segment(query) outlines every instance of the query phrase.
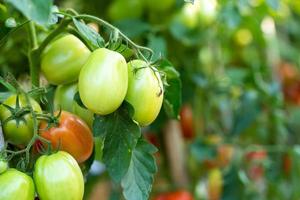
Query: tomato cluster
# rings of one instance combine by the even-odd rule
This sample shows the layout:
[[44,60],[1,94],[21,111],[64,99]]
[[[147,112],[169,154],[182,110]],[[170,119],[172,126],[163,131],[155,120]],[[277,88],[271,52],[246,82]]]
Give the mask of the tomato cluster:
[[82,172],[79,166],[89,159],[94,149],[94,138],[91,130],[95,114],[100,115],[109,115],[118,109],[124,101],[130,103],[134,110],[133,119],[141,126],[146,126],[153,122],[158,115],[162,105],[164,92],[161,78],[156,68],[146,61],[138,60],[127,61],[120,53],[106,48],[100,48],[91,52],[80,39],[68,33],[57,38],[48,45],[41,55],[41,71],[50,84],[56,86],[53,101],[54,112],[50,113],[44,112],[36,99],[25,93],[12,94],[0,105],[0,115],[5,141],[14,149],[25,150],[33,145],[32,156],[35,162],[32,168],[33,178],[22,171],[28,171],[23,168],[18,169],[8,168],[7,162],[0,157],[0,199],[33,199],[36,193],[40,199],[52,200],[67,199],[79,200],[83,198],[84,188],[84,181]]

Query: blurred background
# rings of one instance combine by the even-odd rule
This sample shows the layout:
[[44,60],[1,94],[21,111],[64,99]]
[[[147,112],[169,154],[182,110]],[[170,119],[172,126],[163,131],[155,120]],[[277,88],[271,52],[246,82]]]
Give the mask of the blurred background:
[[[168,119],[163,109],[155,123],[143,130],[146,138],[158,147],[159,151],[156,155],[158,170],[153,187],[151,200],[188,200],[188,193],[196,200],[271,200],[300,199],[300,122],[300,70],[300,1],[296,0],[195,0],[193,4],[182,0],[60,0],[55,3],[63,8],[72,8],[81,13],[86,13],[98,16],[112,23],[137,43],[154,49],[155,53],[154,58],[167,57],[180,73],[182,84],[182,105],[180,115],[180,121]],[[101,163],[101,151],[96,151],[97,162],[93,164],[87,180],[85,199],[120,199],[120,188],[111,183]],[[1,74],[9,70],[26,82],[23,73],[29,70],[25,52],[20,44],[24,36],[22,34],[8,41],[0,51]],[[12,47],[16,46],[21,50],[16,52]],[[162,196],[167,193],[171,197],[167,199]]]

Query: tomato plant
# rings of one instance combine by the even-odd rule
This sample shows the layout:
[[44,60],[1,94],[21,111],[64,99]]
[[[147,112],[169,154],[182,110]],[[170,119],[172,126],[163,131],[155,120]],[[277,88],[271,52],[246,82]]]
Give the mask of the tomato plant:
[[93,136],[91,131],[87,124],[77,116],[65,111],[61,111],[58,122],[58,125],[54,127],[48,128],[48,122],[43,121],[40,125],[40,135],[47,140],[51,141],[51,145],[53,149],[60,149],[69,153],[80,163],[83,162],[89,158],[93,150]]
[[[33,177],[35,182],[36,188],[38,194],[41,199],[56,200],[67,200],[69,199],[80,200],[83,198],[84,188],[84,182],[82,173],[75,159],[69,154],[60,150],[59,152],[49,155],[44,155],[39,158],[36,163],[34,169]],[[54,178],[58,176],[60,178]]]
[[34,183],[33,182],[32,178],[24,173],[12,168],[1,174],[0,175],[0,199],[7,200],[12,200],[16,199],[25,200],[30,200],[34,199],[35,191]]
[[86,107],[95,113],[102,115],[110,114],[114,111],[120,106],[124,99],[127,91],[128,79],[127,65],[125,60],[123,56],[117,52],[112,51],[104,48],[100,48],[93,52],[82,69],[80,73],[78,85],[80,97],[81,97],[82,101]]
[[65,35],[52,42],[45,50],[42,56],[41,63],[41,69],[48,81],[53,84],[57,85],[61,84],[65,84],[74,82],[78,79],[79,73],[89,56],[90,52],[88,48],[77,38],[73,35]]
[[[7,141],[13,144],[18,145],[26,145],[31,139],[33,135],[33,123],[31,114],[29,112],[28,108],[26,109],[28,105],[25,96],[21,95],[13,95],[6,99],[0,107],[0,118],[2,122],[3,126],[4,135]],[[40,113],[41,109],[40,105],[33,99],[29,99],[30,103],[32,106],[34,111]]]
[[128,89],[125,100],[129,102],[133,106],[134,110],[134,114],[133,118],[142,126],[148,125],[154,121],[159,113],[162,105],[163,99],[163,88],[161,79],[159,74],[157,73],[155,68],[150,68],[144,61],[140,60],[134,60],[128,63],[128,75],[129,73]]

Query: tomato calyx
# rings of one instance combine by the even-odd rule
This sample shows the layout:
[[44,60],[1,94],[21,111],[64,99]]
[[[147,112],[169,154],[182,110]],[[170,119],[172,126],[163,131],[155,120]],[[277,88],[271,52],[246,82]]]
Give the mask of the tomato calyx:
[[21,121],[22,122],[26,123],[27,122],[25,118],[26,115],[30,113],[30,108],[29,106],[23,107],[21,107],[19,99],[19,95],[17,95],[16,100],[15,108],[3,103],[2,105],[10,112],[10,116],[6,119],[3,121],[3,125],[4,124],[12,120],[15,120],[18,127]]
[[54,113],[51,113],[51,115],[45,114],[37,114],[37,117],[38,119],[47,121],[47,127],[44,129],[46,130],[50,129],[52,127],[58,127],[59,125],[59,119],[61,115],[62,111],[60,108],[59,111],[56,116],[55,114],[54,116]]

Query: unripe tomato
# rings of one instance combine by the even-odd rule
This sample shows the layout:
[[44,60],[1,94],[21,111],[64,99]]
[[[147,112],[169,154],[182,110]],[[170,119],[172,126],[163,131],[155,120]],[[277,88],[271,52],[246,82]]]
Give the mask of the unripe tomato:
[[163,87],[161,79],[159,73],[153,71],[156,69],[151,69],[145,61],[139,60],[134,60],[128,63],[128,89],[125,100],[133,106],[134,110],[134,114],[133,118],[142,126],[148,125],[154,121],[158,115],[160,111],[162,105],[163,99]]
[[78,116],[86,122],[89,126],[90,127],[92,126],[93,118],[93,113],[90,111],[78,105],[76,101],[74,101],[74,97],[76,93],[78,90],[77,83],[71,83],[73,84],[60,85],[57,87],[55,92],[54,99],[54,110],[59,110],[59,109],[67,111],[73,113]]
[[54,110],[58,110],[60,109],[70,112],[74,111],[73,110],[73,103],[74,95],[76,94],[77,90],[77,85],[76,83],[72,84],[74,83],[70,84],[60,85],[56,88],[54,98]]
[[115,0],[110,6],[108,10],[108,15],[111,20],[116,21],[124,19],[139,18],[142,16],[143,12],[143,2],[140,0]]
[[[3,131],[5,139],[10,143],[16,145],[26,145],[31,139],[33,135],[33,120],[30,113],[25,114],[23,113],[25,115],[19,114],[22,116],[17,116],[17,119],[13,119],[8,121],[5,123],[3,123],[5,120],[12,116],[12,113],[4,105],[0,105],[0,117],[2,124]],[[16,103],[17,95],[12,95],[2,103],[9,106],[12,108],[16,108]],[[30,102],[33,109],[35,111],[40,114],[42,111],[40,106],[35,100],[30,98]],[[26,99],[24,95],[19,95],[19,104],[20,108],[28,107],[27,106]]]
[[8,163],[6,161],[2,160],[0,160],[0,174],[1,174],[7,170],[8,168]]
[[44,121],[41,122],[40,127],[40,135],[51,142],[52,148],[55,149],[60,148],[60,149],[69,153],[80,163],[88,159],[92,153],[93,147],[93,136],[91,131],[87,124],[81,119],[75,115],[65,111],[62,111],[59,118],[59,122],[57,127],[52,127],[49,129],[47,129],[48,123]]
[[69,154],[60,150],[59,152],[49,155],[44,155],[39,158],[38,159],[35,165],[33,175],[38,195],[40,199],[45,200],[82,200],[84,192],[84,181],[82,173],[79,166],[74,158]]
[[180,111],[180,121],[183,137],[186,139],[191,139],[193,138],[195,134],[194,133],[193,113],[191,106],[188,104],[184,104],[186,105],[183,105]]
[[3,200],[33,200],[34,198],[35,193],[34,184],[32,178],[24,173],[21,172],[15,169],[10,168],[12,169],[9,169],[4,173],[0,175],[0,199]]
[[86,63],[83,67],[80,73],[78,85],[79,89],[79,93],[82,101],[85,106],[90,110],[95,113],[102,115],[110,114],[116,110],[122,103],[125,97],[128,85],[128,75],[127,64],[125,59],[120,53],[109,50],[104,48],[101,48],[94,51],[91,55]]
[[193,196],[187,191],[183,190],[178,190],[180,191],[169,192],[171,193],[162,194],[154,198],[154,200],[193,200]]
[[45,50],[42,55],[41,62],[41,69],[44,74],[46,78],[50,83],[55,85],[64,84],[75,82],[78,78],[79,73],[81,69],[87,60],[90,54],[90,52],[83,42],[81,42],[78,38],[73,35],[69,34],[58,39],[51,43]]
[[169,10],[174,4],[175,6],[176,0],[146,0],[145,2],[147,7],[150,11],[159,12],[163,12]]

